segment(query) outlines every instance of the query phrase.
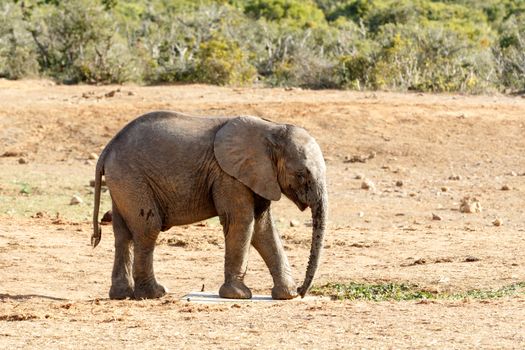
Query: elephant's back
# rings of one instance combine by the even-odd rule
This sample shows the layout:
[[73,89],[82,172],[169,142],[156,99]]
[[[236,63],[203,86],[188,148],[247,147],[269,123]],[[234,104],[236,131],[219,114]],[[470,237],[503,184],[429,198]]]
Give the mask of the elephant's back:
[[[199,151],[213,144],[213,140],[218,129],[230,119],[225,117],[215,117],[211,118],[190,116],[181,113],[169,111],[156,111],[142,115],[130,122],[115,135],[105,148],[100,157],[102,162],[111,153],[118,154],[118,159],[142,156],[149,159],[162,158],[167,152],[173,156],[177,153],[186,154]],[[126,159],[132,161],[138,159]]]
[[231,118],[217,117],[213,118],[189,116],[178,112],[166,111],[154,111],[138,117],[126,125],[123,129],[118,132],[110,143],[125,139],[125,141],[144,141],[148,140],[161,139],[165,142],[169,142],[174,139],[178,139],[179,143],[181,139],[194,138],[202,138],[208,136],[214,136],[216,130]]

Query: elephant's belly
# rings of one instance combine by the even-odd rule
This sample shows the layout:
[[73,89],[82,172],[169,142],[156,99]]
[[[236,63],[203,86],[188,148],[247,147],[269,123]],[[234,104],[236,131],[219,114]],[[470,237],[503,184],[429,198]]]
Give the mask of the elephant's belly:
[[186,205],[183,204],[171,207],[174,208],[168,212],[162,227],[163,231],[168,229],[173,226],[187,225],[214,217],[218,215],[213,205],[194,205],[197,203],[186,203]]

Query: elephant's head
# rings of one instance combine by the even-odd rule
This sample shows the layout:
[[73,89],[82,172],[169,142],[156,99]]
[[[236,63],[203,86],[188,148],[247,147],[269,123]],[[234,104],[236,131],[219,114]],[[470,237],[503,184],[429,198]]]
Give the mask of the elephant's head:
[[312,241],[309,260],[304,282],[297,292],[303,297],[311,286],[319,261],[322,248],[328,204],[325,175],[326,171],[324,160],[320,148],[314,139],[303,129],[298,126],[278,124],[254,117],[239,117],[231,120],[216,133],[214,151],[219,164],[224,171],[237,179],[261,196],[269,200],[279,200],[282,192],[301,209],[311,208],[313,224]]

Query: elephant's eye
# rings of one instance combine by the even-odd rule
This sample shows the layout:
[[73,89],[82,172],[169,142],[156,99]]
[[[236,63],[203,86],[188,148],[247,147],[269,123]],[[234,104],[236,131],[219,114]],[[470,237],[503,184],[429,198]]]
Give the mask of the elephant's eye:
[[304,183],[305,185],[306,179],[305,174],[303,172],[300,172],[296,173],[296,178],[299,184],[303,185]]

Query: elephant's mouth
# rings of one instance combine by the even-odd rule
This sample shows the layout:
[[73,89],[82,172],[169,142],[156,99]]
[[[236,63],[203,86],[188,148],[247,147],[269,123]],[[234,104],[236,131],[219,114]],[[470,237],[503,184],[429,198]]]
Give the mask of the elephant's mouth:
[[299,209],[301,211],[302,211],[306,210],[309,206],[308,204],[300,200],[294,191],[288,191],[290,192],[285,192],[286,197],[290,199]]
[[299,211],[303,211],[306,210],[309,206],[307,204],[300,202],[295,202],[296,206],[301,210]]

